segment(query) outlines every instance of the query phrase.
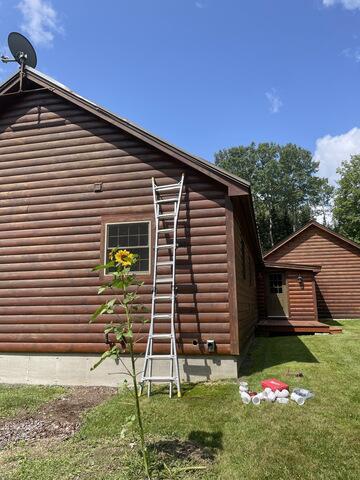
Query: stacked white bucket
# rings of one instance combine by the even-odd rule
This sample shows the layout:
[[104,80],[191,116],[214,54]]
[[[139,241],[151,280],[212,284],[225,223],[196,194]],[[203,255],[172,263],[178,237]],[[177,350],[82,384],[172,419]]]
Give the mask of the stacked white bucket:
[[259,405],[263,401],[272,402],[276,402],[282,404],[286,404],[289,402],[289,398],[294,401],[299,405],[303,405],[305,402],[305,398],[302,396],[294,392],[290,395],[289,391],[285,389],[280,391],[281,390],[272,391],[272,389],[267,387],[261,392],[251,397],[248,392],[249,392],[249,387],[247,382],[240,382],[239,391],[243,404],[248,404],[251,402],[255,405]]

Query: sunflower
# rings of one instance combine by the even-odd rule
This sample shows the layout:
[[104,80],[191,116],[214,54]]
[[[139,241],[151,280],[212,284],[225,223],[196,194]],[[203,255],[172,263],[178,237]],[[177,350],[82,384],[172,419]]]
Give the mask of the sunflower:
[[130,266],[134,264],[136,260],[136,256],[132,253],[126,250],[120,250],[115,253],[114,258],[115,256],[115,261],[125,267]]

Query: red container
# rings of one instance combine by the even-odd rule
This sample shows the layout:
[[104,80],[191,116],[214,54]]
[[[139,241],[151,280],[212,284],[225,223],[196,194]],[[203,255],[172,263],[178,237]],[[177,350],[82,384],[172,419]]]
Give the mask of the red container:
[[274,378],[270,379],[267,379],[262,381],[261,384],[263,389],[267,388],[271,388],[272,391],[279,390],[281,390],[280,391],[285,389],[287,390],[289,389],[289,385]]

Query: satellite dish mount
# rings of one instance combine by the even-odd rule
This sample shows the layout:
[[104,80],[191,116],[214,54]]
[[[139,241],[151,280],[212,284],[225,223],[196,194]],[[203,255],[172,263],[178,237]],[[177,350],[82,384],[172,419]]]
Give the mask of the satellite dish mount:
[[[17,32],[11,32],[8,37],[8,46],[14,58],[10,58],[5,56],[1,56],[1,61],[4,63],[16,62],[20,65],[20,69],[23,74],[24,72],[24,67],[27,66],[35,68],[37,64],[37,56],[35,50],[30,42],[26,37],[21,34]],[[20,79],[22,85],[22,74]],[[21,84],[20,89],[20,91],[22,86]]]

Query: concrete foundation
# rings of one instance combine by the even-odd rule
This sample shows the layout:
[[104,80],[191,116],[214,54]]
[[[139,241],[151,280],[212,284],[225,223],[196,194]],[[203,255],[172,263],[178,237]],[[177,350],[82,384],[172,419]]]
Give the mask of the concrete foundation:
[[[126,371],[122,364],[109,359],[91,372],[91,368],[99,358],[99,355],[61,354],[21,354],[1,353],[0,358],[0,383],[18,384],[102,386],[119,386],[126,378],[129,382],[129,376],[123,373]],[[238,378],[239,357],[219,356],[213,356],[193,356],[179,357],[179,361],[181,380],[187,382],[194,382],[214,380],[229,378]],[[169,361],[154,361],[153,375],[169,375]],[[137,363],[137,370],[141,371],[143,364],[143,358],[138,358]],[[121,358],[127,367],[130,363],[128,355]]]

